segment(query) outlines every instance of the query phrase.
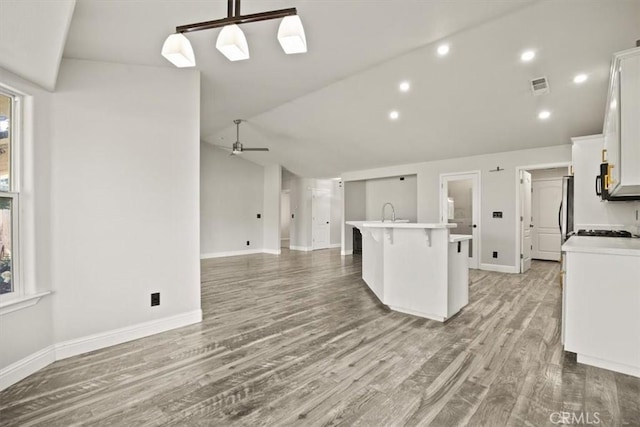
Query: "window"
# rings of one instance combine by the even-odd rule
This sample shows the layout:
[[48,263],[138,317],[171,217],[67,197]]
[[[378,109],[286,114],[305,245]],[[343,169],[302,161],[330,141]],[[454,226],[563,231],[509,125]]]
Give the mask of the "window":
[[0,87],[0,297],[20,294],[20,288],[17,280],[18,248],[18,212],[19,196],[16,168],[16,156],[19,134],[18,130],[19,108],[18,110],[19,100],[16,96],[4,91]]

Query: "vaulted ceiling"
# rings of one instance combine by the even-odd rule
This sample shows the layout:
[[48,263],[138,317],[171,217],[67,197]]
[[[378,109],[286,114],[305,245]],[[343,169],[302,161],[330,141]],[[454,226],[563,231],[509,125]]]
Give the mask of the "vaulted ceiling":
[[[570,137],[601,131],[611,54],[633,46],[640,37],[640,0],[571,0],[512,1],[466,0],[242,0],[242,14],[296,6],[305,28],[310,52],[300,55],[284,55],[276,39],[277,20],[244,25],[252,59],[229,63],[214,47],[219,29],[189,34],[201,75],[201,139],[209,143],[230,146],[235,140],[234,118],[244,118],[239,139],[247,146],[269,146],[270,153],[246,153],[246,158],[262,164],[279,163],[301,176],[330,177],[345,171],[405,163],[568,143]],[[127,1],[77,0],[64,52],[65,57],[135,64],[172,67],[160,54],[161,43],[178,25],[225,17],[226,0],[145,0]],[[529,79],[547,76],[551,92],[534,98],[529,89]],[[537,57],[527,64],[518,59],[524,49],[534,49]],[[452,46],[449,55],[440,58],[435,51],[440,42]],[[587,73],[588,80],[580,86],[572,82],[575,73]],[[541,121],[536,117],[541,108],[552,112],[549,120]],[[408,92],[399,92],[398,83],[407,80],[412,86]],[[39,77],[45,87],[50,87],[50,72]],[[391,109],[400,112],[398,120],[388,120]],[[32,0],[24,0],[19,3],[58,3]],[[59,27],[64,28],[63,18],[55,19]]]

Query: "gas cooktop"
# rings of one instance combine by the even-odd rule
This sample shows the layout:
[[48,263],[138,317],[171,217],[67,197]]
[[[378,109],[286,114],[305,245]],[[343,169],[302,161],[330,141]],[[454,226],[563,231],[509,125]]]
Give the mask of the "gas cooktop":
[[636,237],[632,233],[622,230],[578,230],[574,235],[581,236],[586,236],[609,237],[618,237],[629,238]]

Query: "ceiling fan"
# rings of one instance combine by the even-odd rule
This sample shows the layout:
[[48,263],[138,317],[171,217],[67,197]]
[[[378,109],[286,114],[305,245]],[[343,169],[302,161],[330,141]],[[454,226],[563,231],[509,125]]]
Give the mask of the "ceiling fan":
[[236,141],[232,147],[232,151],[231,155],[236,155],[240,154],[244,152],[253,151],[269,151],[269,148],[254,148],[244,147],[242,143],[240,143],[239,138],[239,129],[240,123],[244,120],[237,119],[233,121],[236,125],[237,131]]

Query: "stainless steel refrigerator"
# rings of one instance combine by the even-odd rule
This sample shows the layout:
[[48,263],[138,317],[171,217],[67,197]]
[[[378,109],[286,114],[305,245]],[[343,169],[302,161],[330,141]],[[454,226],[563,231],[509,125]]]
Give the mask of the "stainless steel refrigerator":
[[574,230],[574,176],[564,176],[562,182],[562,200],[559,209],[558,218],[558,222],[560,230],[562,243],[564,243],[572,234]]

